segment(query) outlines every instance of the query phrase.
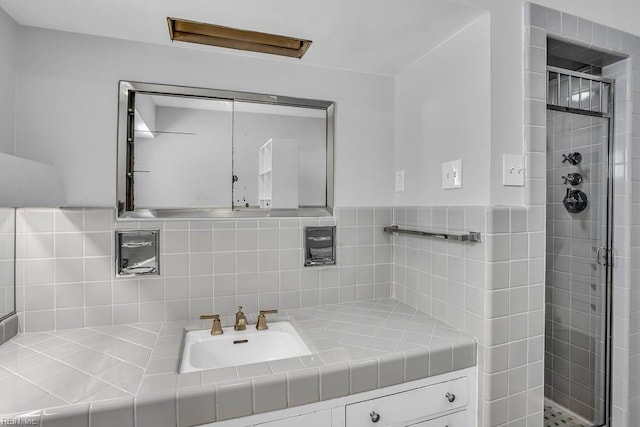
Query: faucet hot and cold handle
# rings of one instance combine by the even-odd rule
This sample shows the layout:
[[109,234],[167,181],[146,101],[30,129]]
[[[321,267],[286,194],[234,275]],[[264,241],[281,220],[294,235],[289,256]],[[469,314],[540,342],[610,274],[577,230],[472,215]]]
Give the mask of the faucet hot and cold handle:
[[260,310],[256,327],[257,330],[264,330],[268,329],[266,318],[265,314],[274,314],[278,313],[278,310],[274,309],[270,310]]
[[201,320],[205,320],[209,319],[213,320],[212,324],[211,335],[222,335],[223,333],[222,327],[221,325],[220,316],[217,314],[212,314],[210,315],[201,315],[200,318]]
[[[209,314],[207,315],[201,315],[199,319],[204,320],[210,319],[213,320],[212,324],[211,335],[222,335],[223,331],[220,319],[220,315],[216,314]],[[271,310],[260,310],[256,327],[257,330],[264,330],[268,329],[265,314],[274,314],[278,313],[278,310],[273,309]],[[236,322],[234,326],[234,330],[245,330],[246,328],[247,321],[246,317],[242,311],[242,306],[238,306],[236,314]]]
[[201,320],[214,319],[219,320],[220,316],[217,314],[213,314],[209,315],[201,315],[200,318]]
[[[213,320],[211,332],[211,335],[222,335],[223,333],[219,314],[211,314],[209,315],[201,315],[199,319],[204,320],[209,319]],[[273,309],[271,310],[260,310],[256,327],[259,330],[264,330],[268,329],[265,314],[274,314],[278,313],[278,310]],[[246,317],[242,311],[242,306],[238,306],[238,309],[236,313],[236,322],[233,329],[237,331],[246,329],[247,320]]]

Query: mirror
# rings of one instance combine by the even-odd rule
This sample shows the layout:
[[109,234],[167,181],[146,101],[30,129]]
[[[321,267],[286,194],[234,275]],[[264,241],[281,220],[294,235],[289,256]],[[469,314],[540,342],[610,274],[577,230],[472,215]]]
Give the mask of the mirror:
[[323,216],[332,214],[333,198],[333,102],[235,92],[130,82],[120,82],[118,161],[118,212],[120,218],[209,217]]
[[0,320],[10,315],[15,312],[15,242],[16,220],[15,209],[11,208],[0,208]]

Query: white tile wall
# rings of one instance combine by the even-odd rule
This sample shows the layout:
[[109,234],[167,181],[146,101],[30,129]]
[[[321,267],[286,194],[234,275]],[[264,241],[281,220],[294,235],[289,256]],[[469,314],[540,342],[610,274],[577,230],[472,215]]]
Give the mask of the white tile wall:
[[394,222],[401,226],[450,231],[481,231],[483,236],[481,243],[464,243],[404,235],[394,236],[394,263],[393,288],[395,297],[477,337],[479,344],[480,412],[481,426],[529,425],[538,427],[542,425],[544,313],[544,207],[438,207],[402,207],[394,209]]
[[[614,209],[614,235],[615,261],[613,271],[613,351],[612,359],[613,371],[612,397],[613,401],[612,417],[614,425],[635,426],[640,422],[640,410],[634,407],[640,398],[640,394],[631,390],[630,378],[640,375],[638,368],[630,366],[632,353],[630,330],[633,320],[631,316],[632,302],[631,262],[630,233],[632,221],[631,213],[632,145],[631,139],[632,129],[636,127],[632,122],[632,103],[633,93],[631,88],[632,80],[632,67],[639,67],[638,56],[634,54],[632,58],[607,67],[602,72],[607,77],[615,79],[615,110],[614,133],[614,190],[615,194]],[[631,53],[630,49],[626,52]]]
[[[390,296],[391,249],[389,236],[375,231],[390,222],[391,208],[349,208],[337,210],[336,218],[166,221],[148,222],[115,221],[111,209],[19,209],[17,224],[17,274],[18,310],[21,314],[21,329],[30,332],[125,323],[196,318],[206,313],[232,314],[240,304],[248,314],[261,309],[307,307],[333,303],[365,300]],[[161,277],[137,278],[114,278],[114,230],[125,228],[161,229]],[[338,265],[329,267],[303,267],[302,230],[305,225],[333,225],[338,224]]]

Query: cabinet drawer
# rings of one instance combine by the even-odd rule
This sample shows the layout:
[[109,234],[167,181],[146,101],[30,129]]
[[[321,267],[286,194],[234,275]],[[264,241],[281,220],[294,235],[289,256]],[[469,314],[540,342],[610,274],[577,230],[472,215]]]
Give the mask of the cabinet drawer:
[[407,427],[468,427],[467,418],[467,411],[463,409],[463,411],[451,414],[434,419],[413,424],[408,425]]
[[[402,422],[408,422],[458,408],[463,408],[467,403],[467,378],[463,377],[455,380],[424,387],[349,405],[346,406],[346,427],[370,427],[407,425]],[[374,423],[375,414],[379,415],[379,420]]]

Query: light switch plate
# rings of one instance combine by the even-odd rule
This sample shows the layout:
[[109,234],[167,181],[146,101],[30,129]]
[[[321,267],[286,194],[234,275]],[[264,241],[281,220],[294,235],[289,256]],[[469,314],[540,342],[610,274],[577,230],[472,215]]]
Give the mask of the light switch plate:
[[396,171],[395,178],[395,191],[398,192],[404,192],[404,170],[398,170],[400,171]]
[[524,156],[518,155],[511,155],[505,154],[503,157],[503,186],[524,186],[524,177],[525,173],[524,162],[525,164]]
[[447,189],[462,188],[462,159],[442,163],[442,189]]

